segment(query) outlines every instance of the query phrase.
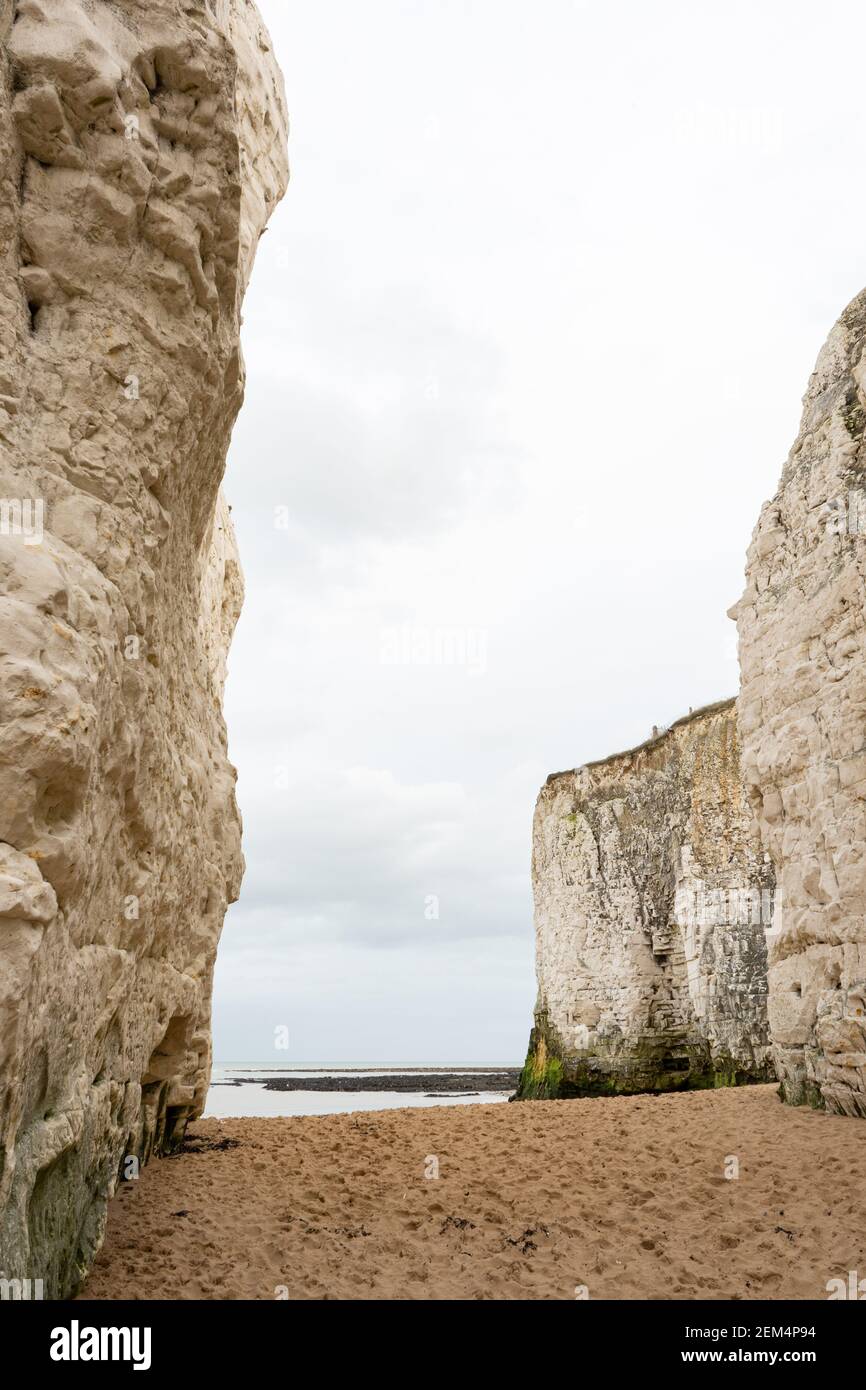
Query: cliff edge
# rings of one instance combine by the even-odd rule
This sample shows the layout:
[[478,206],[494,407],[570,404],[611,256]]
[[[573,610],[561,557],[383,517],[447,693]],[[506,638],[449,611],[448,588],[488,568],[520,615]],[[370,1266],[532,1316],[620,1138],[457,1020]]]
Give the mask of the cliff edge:
[[86,0],[0,0],[0,965],[0,1274],[42,1280],[46,1297],[63,1297],[78,1286],[102,1238],[107,1201],[119,1179],[178,1141],[189,1118],[201,1113],[210,1073],[210,980],[224,913],[241,884],[240,830],[221,708],[226,653],[241,602],[242,582],[228,511],[219,493],[230,432],[244,393],[239,314],[258,239],[287,181],[285,100],[267,34],[250,0],[123,0],[94,6]]
[[766,1006],[766,929],[772,925],[774,874],[754,831],[741,781],[735,704],[732,699],[693,713],[635,749],[549,778],[540,793],[534,816],[532,865],[538,990],[534,1027],[518,1093],[520,1099],[600,1095],[738,1084],[773,1079]]
[[764,505],[748,554],[745,592],[730,614],[738,620],[741,673],[739,712],[745,784],[764,842],[778,868],[782,902],[778,935],[769,954],[769,1006],[775,1058],[784,1099],[854,1116],[866,1116],[866,622],[866,290],[847,307],[822,350],[804,398],[801,425],[774,499]]

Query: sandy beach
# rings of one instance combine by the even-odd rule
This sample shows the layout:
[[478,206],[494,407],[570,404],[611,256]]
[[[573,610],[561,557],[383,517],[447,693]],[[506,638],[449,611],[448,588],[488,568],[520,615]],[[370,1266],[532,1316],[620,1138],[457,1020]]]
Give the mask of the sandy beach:
[[827,1280],[866,1269],[866,1192],[863,1125],[854,1120],[781,1105],[774,1085],[751,1088],[592,1100],[451,1107],[312,1117],[199,1121],[189,1132],[184,1153],[152,1163],[137,1181],[124,1185],[110,1206],[107,1238],[80,1298],[94,1299],[573,1299],[582,1287],[593,1299],[827,1299]]

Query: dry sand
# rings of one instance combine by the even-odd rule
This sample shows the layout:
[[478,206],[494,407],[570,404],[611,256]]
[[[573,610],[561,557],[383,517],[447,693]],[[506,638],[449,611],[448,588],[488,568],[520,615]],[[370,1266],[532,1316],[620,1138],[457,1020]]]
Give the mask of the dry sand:
[[[594,1299],[827,1299],[826,1281],[857,1269],[866,1278],[866,1122],[781,1106],[774,1086],[665,1096],[397,1110],[321,1117],[200,1121],[191,1129],[194,1151],[151,1164],[137,1182],[126,1184],[111,1205],[107,1239],[82,1296],[95,1299],[452,1298],[574,1298],[576,1285],[585,1285]],[[724,1178],[728,1155],[739,1159],[739,1179]],[[425,1179],[425,1161],[438,1157],[440,1178]],[[207,1147],[223,1140],[237,1141],[237,1147]]]

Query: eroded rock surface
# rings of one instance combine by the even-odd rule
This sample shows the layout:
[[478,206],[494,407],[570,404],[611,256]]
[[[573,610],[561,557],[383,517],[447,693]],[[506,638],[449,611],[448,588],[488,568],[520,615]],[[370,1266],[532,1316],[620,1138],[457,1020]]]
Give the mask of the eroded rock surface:
[[227,650],[243,589],[227,508],[218,494],[230,432],[241,401],[240,306],[259,236],[287,181],[283,85],[256,9],[243,0],[0,0],[0,794],[0,1274],[43,1280],[47,1297],[74,1289],[102,1238],[105,1206],[129,1155],[143,1159],[172,1142],[202,1107],[210,1069],[209,1003],[214,956],[226,905],[237,896],[242,866],[233,771],[227,760],[220,702]]
[[759,844],[741,784],[735,702],[727,701],[691,715],[635,750],[549,778],[538,797],[533,828],[533,879],[538,989],[535,1024],[520,1089],[521,1097],[585,1095],[720,1085],[772,1079],[766,1004],[766,928],[772,925],[774,872]]
[[742,683],[739,710],[744,779],[765,842],[777,867],[780,893],[779,932],[770,949],[769,1004],[774,1051],[785,1100],[866,1117],[866,619],[866,452],[864,446],[866,391],[866,293],[860,293],[832,330],[807,387],[799,434],[786,463],[776,497],[764,506],[748,554],[746,591],[731,613],[738,621]]

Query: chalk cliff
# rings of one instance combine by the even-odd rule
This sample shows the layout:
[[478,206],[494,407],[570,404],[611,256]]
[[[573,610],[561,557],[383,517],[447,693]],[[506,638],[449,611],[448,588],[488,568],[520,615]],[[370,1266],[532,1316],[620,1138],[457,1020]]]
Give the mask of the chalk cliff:
[[102,1238],[106,1202],[120,1176],[176,1141],[203,1103],[210,1067],[209,1003],[214,959],[226,904],[237,896],[242,868],[239,823],[220,707],[226,652],[241,601],[242,583],[228,512],[219,492],[230,431],[244,392],[239,336],[241,302],[259,236],[287,181],[283,85],[257,11],[248,0],[0,0],[0,807],[0,1273],[43,1280],[46,1296],[63,1296],[78,1284]]
[[766,928],[772,921],[774,872],[757,840],[741,782],[735,705],[729,701],[695,712],[634,750],[549,778],[540,793],[534,817],[532,862],[538,990],[535,1023],[518,1095],[527,1098],[656,1091],[772,1079],[766,1004]]
[[741,671],[739,714],[744,780],[766,845],[778,869],[780,895],[779,932],[770,949],[769,1008],[775,1056],[785,1100],[866,1117],[866,603],[866,291],[846,309],[823,348],[804,398],[801,425],[774,499],[763,507],[748,554],[746,591],[730,613],[738,621]]

